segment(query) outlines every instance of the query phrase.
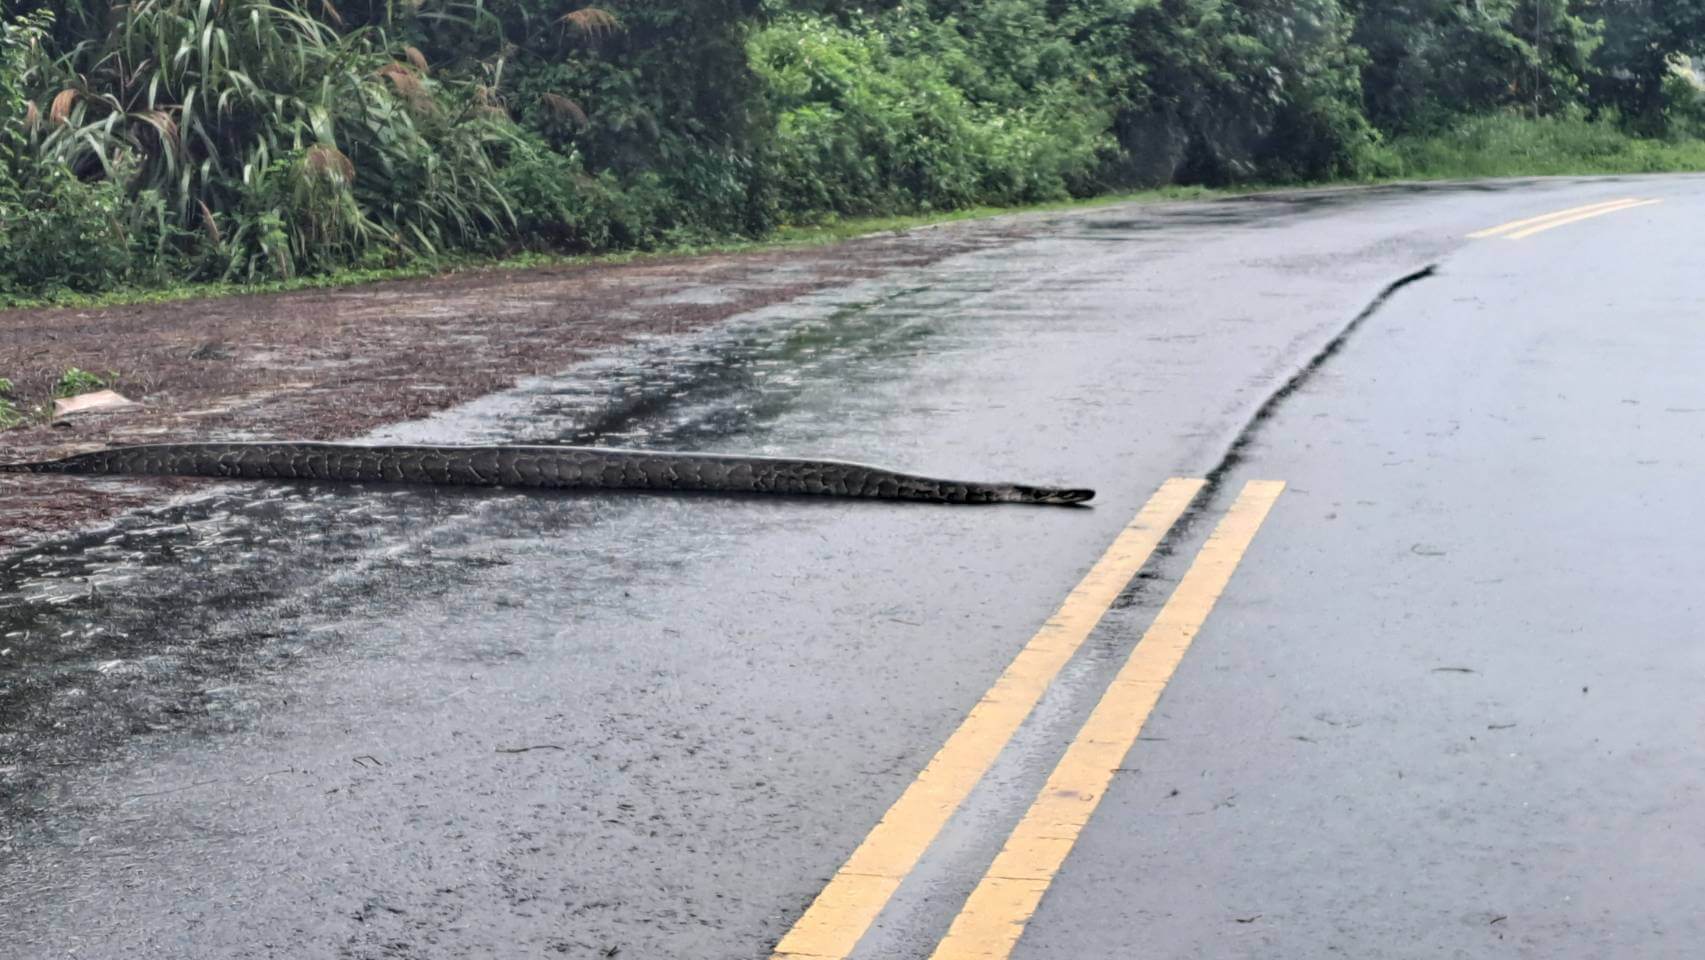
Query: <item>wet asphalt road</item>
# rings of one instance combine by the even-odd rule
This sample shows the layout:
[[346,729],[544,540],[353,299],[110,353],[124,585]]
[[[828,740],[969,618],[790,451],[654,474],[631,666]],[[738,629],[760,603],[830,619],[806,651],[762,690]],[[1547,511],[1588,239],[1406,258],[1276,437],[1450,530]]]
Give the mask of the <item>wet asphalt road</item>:
[[[222,486],[99,532],[0,558],[0,957],[764,957],[1163,480],[1214,474],[1216,482],[1109,612],[858,944],[856,957],[927,957],[1245,480],[1287,484],[1011,955],[1018,957],[1692,956],[1705,934],[1705,808],[1694,482],[1705,462],[1705,341],[1694,328],[1701,294],[1691,239],[1705,178],[1634,178],[1321,193],[1042,215],[1033,236],[769,309],[702,335],[654,339],[376,440],[568,442],[842,457],[946,476],[1089,485],[1100,491],[1092,509],[986,508],[658,496],[561,496],[432,490]],[[1620,197],[1662,199],[1515,239],[1465,237],[1483,227]],[[1395,293],[1276,404],[1270,400],[1393,280],[1437,267]]]

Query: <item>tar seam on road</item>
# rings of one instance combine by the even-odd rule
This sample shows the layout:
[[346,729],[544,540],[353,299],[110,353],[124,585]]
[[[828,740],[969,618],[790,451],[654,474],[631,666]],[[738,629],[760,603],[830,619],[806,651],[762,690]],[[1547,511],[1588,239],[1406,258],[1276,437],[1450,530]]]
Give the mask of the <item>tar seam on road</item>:
[[1166,686],[1217,603],[1283,489],[1283,481],[1248,481],[1102,696],[1031,805],[962,907],[931,960],[1003,960],[1010,956],[1052,882],[1105,795],[1115,773],[1130,752]]
[[1166,481],[1122,531],[1056,611],[1024,647],[826,885],[775,948],[775,957],[838,960],[848,956],[948,821],[986,773],[1056,678],[1202,489],[1204,480],[1175,478]]
[[[1438,263],[1430,263],[1387,284],[1329,340],[1314,353],[1259,405],[1234,436],[1216,463],[1204,473],[1205,484],[1201,493],[1174,526],[1156,551],[1163,556],[1169,555],[1191,536],[1199,521],[1208,514],[1219,499],[1218,493],[1228,477],[1239,465],[1261,430],[1289,397],[1304,386],[1322,367],[1345,347],[1353,334],[1403,288],[1437,273]],[[1128,603],[1143,586],[1142,581],[1134,580],[1120,597],[1121,604]]]
[[1429,264],[1424,267],[1401,277],[1386,286],[1356,315],[1271,394],[1260,405],[1235,435],[1217,464],[1206,473],[1207,487],[1197,506],[1184,519],[1181,529],[1191,524],[1213,502],[1213,496],[1229,474],[1242,461],[1244,454],[1263,426],[1276,412],[1286,399],[1303,386],[1333,357],[1342,350],[1356,330],[1383,307],[1399,290],[1411,284],[1434,275],[1438,264]]

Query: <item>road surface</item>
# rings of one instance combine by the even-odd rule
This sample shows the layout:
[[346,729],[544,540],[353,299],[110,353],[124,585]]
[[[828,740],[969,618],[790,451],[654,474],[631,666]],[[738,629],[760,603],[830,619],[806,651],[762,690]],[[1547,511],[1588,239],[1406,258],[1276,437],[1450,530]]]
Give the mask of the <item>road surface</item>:
[[1026,237],[766,309],[706,333],[654,339],[374,439],[563,442],[841,457],[937,475],[1096,487],[1092,508],[967,508],[822,501],[220,484],[99,531],[0,558],[0,950],[7,957],[685,958],[1692,957],[1705,937],[1705,645],[1700,644],[1699,477],[1705,469],[1705,300],[1692,228],[1705,217],[1705,179],[1666,176],[1329,191],[1040,215]]

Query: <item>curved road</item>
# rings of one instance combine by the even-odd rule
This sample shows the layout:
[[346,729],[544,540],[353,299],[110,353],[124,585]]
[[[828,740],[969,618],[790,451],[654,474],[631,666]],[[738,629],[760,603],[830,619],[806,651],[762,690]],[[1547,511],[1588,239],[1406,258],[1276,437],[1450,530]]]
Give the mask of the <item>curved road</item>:
[[709,334],[653,340],[375,439],[562,442],[834,456],[936,475],[1095,486],[1089,509],[981,508],[699,497],[538,495],[410,489],[220,486],[102,531],[0,558],[0,948],[5,957],[693,958],[1476,957],[1692,957],[1705,936],[1705,740],[1701,740],[1697,478],[1705,468],[1705,298],[1690,228],[1705,217],[1705,179],[1667,176],[1324,191],[1030,216],[1007,242],[739,318]]

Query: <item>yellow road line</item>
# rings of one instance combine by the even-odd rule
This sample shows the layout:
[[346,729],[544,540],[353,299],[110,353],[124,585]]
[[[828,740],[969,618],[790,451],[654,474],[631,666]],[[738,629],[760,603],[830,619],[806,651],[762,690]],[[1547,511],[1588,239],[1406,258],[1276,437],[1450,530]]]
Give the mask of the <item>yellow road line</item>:
[[852,950],[937,834],[1001,752],[1055,678],[1203,486],[1204,480],[1174,478],[1165,482],[1018,655],[775,948],[775,958],[845,958]]
[[1554,219],[1579,213],[1614,207],[1629,203],[1636,202],[1635,198],[1619,198],[1614,200],[1604,201],[1508,222],[1467,234],[1467,238],[1478,239],[1498,235]]
[[1284,486],[1282,482],[1254,481],[1247,483],[1097,705],[1034,802],[969,898],[932,956],[932,960],[998,960],[1009,957],[1055,875],[1099,803],[1115,771],[1130,750],[1169,679],[1217,601]]
[[1615,207],[1577,214],[1560,220],[1552,221],[1508,234],[1506,238],[1512,240],[1519,240],[1540,232],[1602,215],[1659,203],[1659,199],[1648,199],[1623,204]]
[[1566,222],[1573,222],[1573,218],[1581,218],[1611,212],[1644,202],[1637,198],[1619,198],[1595,203],[1508,222],[1466,234],[1470,240],[1502,235],[1527,228],[1542,229],[1552,225],[1551,221]]

